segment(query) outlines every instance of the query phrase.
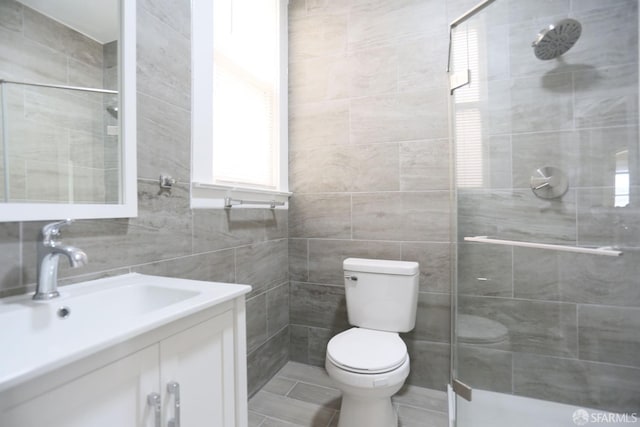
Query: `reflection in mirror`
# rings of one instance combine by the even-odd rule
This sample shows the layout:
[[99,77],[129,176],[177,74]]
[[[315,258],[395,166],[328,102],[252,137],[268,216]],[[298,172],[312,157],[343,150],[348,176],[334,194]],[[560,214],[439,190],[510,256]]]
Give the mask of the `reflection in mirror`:
[[122,177],[120,129],[118,114],[120,103],[118,92],[118,49],[119,27],[118,0],[104,0],[96,2],[61,0],[0,0],[0,122],[2,143],[0,147],[0,198],[3,202],[18,203],[95,204],[119,204],[122,199]]
[[629,150],[621,150],[615,154],[615,162],[616,166],[615,173],[615,194],[614,207],[628,207],[630,200],[630,187],[629,154]]

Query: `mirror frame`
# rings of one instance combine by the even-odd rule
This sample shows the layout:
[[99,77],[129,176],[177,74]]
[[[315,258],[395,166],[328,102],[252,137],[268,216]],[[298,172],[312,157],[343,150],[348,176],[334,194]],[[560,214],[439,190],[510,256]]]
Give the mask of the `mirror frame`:
[[120,34],[118,55],[119,65],[118,71],[119,81],[120,140],[121,176],[121,202],[117,204],[75,204],[53,203],[0,203],[0,222],[34,221],[39,220],[116,218],[136,217],[138,213],[136,140],[137,132],[136,103],[136,2],[129,0],[120,0]]

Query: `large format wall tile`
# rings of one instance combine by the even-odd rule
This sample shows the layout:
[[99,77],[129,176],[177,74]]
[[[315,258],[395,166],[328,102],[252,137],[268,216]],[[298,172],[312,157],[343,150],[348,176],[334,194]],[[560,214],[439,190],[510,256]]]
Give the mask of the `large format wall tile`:
[[22,278],[20,228],[20,224],[16,223],[2,223],[0,226],[0,291],[22,287]]
[[308,239],[295,239],[291,238],[288,243],[289,251],[289,279],[293,281],[308,281]]
[[289,298],[290,294],[289,287],[289,283],[285,283],[266,292],[267,300],[267,335],[270,337],[289,324],[289,311],[290,307]]
[[445,242],[449,240],[449,192],[439,191],[420,193],[416,192],[398,193],[389,193],[353,194],[353,238],[360,239]]
[[458,293],[462,295],[475,295],[513,297],[513,286],[512,247],[463,243],[458,245]]
[[0,2],[0,27],[13,31],[19,32],[22,31],[23,23],[23,19],[22,15],[24,6],[20,3],[14,0],[7,0]]
[[420,292],[418,296],[418,304],[415,328],[411,331],[402,335],[404,339],[425,341],[442,342],[449,342],[451,326],[450,320],[450,304],[451,296],[448,294],[441,294]]
[[[191,96],[191,82],[189,78],[182,78],[182,76],[190,76],[190,39],[184,36],[161,21],[139,4],[137,15],[138,24],[137,41],[138,46],[137,53],[137,91],[154,96],[162,100],[173,104],[186,110],[190,110]],[[180,7],[188,7],[187,4],[182,3]]]
[[285,365],[289,358],[288,354],[289,348],[289,332],[288,328],[284,328],[278,333],[253,352],[247,355],[248,394],[251,396],[257,392],[276,372]]
[[568,13],[570,6],[570,0],[541,0],[534,2],[526,2],[515,0],[507,0],[509,7],[509,17],[512,22],[519,23],[539,18]]
[[344,146],[340,145],[330,145],[292,152],[290,158],[290,178],[292,191],[304,193],[312,192],[383,191],[393,191],[399,189],[399,151],[398,144],[364,144]]
[[458,345],[456,349],[458,361],[458,378],[473,388],[508,393],[512,392],[512,352],[494,350],[472,345]]
[[308,255],[309,265],[309,281],[316,283],[327,283],[344,286],[343,262],[345,259],[351,257],[396,260],[401,260],[401,248],[399,243],[390,242],[368,241],[319,240],[309,240],[309,251]]
[[290,11],[289,30],[289,61],[295,61],[314,58],[338,55],[346,53],[347,45],[348,13],[332,13],[296,14]]
[[301,61],[297,61],[289,65],[289,105],[294,106],[300,104],[343,99],[348,96],[348,80],[346,77],[348,73],[348,61],[345,55],[338,58],[332,58],[332,62],[325,59],[312,59]]
[[[594,67],[608,66],[634,63],[638,63],[638,3],[634,1],[619,0],[611,3],[606,8],[599,5],[591,9],[587,9],[585,4],[582,10],[573,15],[582,24],[584,30],[579,41],[572,49],[572,62],[579,64],[587,64]],[[617,49],[612,49],[611,46],[617,46]],[[584,1],[576,2],[572,3],[584,3]]]
[[424,341],[417,341],[407,340],[405,342],[407,346],[411,362],[411,369],[407,382],[410,384],[438,390],[446,390],[446,386],[449,382],[449,370],[450,348],[450,344],[439,343]]
[[267,331],[267,293],[263,293],[259,295],[246,300],[246,323],[247,327],[246,331],[247,337],[247,352],[250,353],[266,342],[268,336]]
[[138,176],[150,179],[156,178],[161,174],[169,174],[176,179],[182,182],[189,182],[191,158],[190,153],[191,142],[190,119],[190,112],[171,103],[143,93],[138,93],[138,136],[137,140],[138,154]]
[[259,209],[219,210],[204,210],[198,209],[193,211],[193,251],[197,253],[261,242],[265,240],[265,221],[263,213]]
[[520,248],[514,248],[514,291],[517,298],[553,300],[582,303],[630,306],[640,306],[640,292],[635,279],[640,273],[640,253],[630,250],[621,257],[611,257]]
[[199,280],[235,283],[235,257],[233,249],[226,249],[217,251],[150,263],[132,267],[132,271],[144,274]]
[[636,63],[629,65],[592,69],[574,73],[575,107],[576,127],[614,126],[638,124],[638,68]]
[[37,43],[25,39],[18,33],[0,28],[0,36],[4,42],[0,46],[0,68],[7,79],[64,84],[67,79],[67,59],[62,53],[51,50]]
[[432,140],[400,143],[400,191],[408,191],[449,190],[450,183],[449,166],[449,141],[445,139],[440,140]]
[[458,300],[460,313],[482,317],[495,321],[506,327],[509,332],[509,342],[504,342],[495,347],[499,349],[531,353],[542,355],[551,355],[575,357],[578,353],[577,344],[577,317],[575,304],[508,299],[502,298],[461,296]]
[[529,189],[522,190],[514,189],[510,190],[476,191],[460,190],[458,196],[458,229],[460,238],[467,236],[489,236],[493,238],[555,243],[576,243],[576,220],[575,191],[569,190],[561,199],[549,200],[538,199]]
[[[552,165],[562,170],[568,178],[570,187],[615,186],[617,174],[628,169],[634,171],[638,169],[638,127],[632,127],[598,128],[589,130],[541,133],[514,135],[512,140],[514,188],[528,188],[531,176],[537,168]],[[638,183],[638,174],[631,174],[629,178],[632,184]]]
[[[349,22],[349,31],[348,35],[349,49],[353,50],[383,45],[395,40],[410,38],[434,32],[434,28],[437,30],[444,29],[446,16],[445,2],[434,0],[399,0],[391,3],[383,0],[356,0],[352,5]],[[424,24],[429,21],[429,25]]]
[[618,412],[635,412],[640,405],[640,396],[636,385],[640,382],[640,369],[568,359],[526,354],[515,353],[513,377],[515,394],[552,401]]
[[521,132],[536,132],[546,130],[554,130],[567,129],[573,127],[573,112],[572,79],[571,74],[550,74],[541,79],[537,76],[524,79],[512,80],[511,93],[511,128],[514,133]]
[[290,360],[301,363],[308,364],[308,327],[294,324],[289,324],[290,336],[290,345],[289,354]]
[[290,201],[290,237],[326,238],[351,238],[351,196],[347,194],[327,194],[323,195],[305,194],[293,196]]
[[359,98],[351,100],[351,120],[350,137],[352,143],[369,143],[403,141],[426,139],[446,138],[448,133],[447,124],[447,106],[444,87],[421,91],[400,93]]
[[324,367],[326,356],[326,351],[329,340],[338,333],[349,327],[347,325],[343,325],[335,330],[322,328],[310,327],[308,329],[308,363],[317,366]]
[[419,280],[421,292],[430,292],[449,293],[451,289],[451,249],[449,243],[423,243],[403,242],[401,249],[402,252],[401,257],[402,261],[411,261],[418,262],[420,267],[420,275]]
[[365,50],[359,50],[352,53],[348,56],[349,66],[349,97],[354,98],[396,92],[398,85],[398,54],[397,49],[393,46],[385,46],[377,48]]
[[346,304],[344,292],[344,288],[340,286],[319,285],[297,282],[291,282],[290,308],[290,321],[292,324],[332,329],[343,329],[348,327],[346,309]]
[[25,99],[24,109],[25,119],[34,124],[41,124],[63,127],[68,129],[79,130],[91,134],[101,135],[103,123],[103,107],[101,97],[96,96],[89,98],[50,89],[35,88],[29,88],[24,91]]
[[618,188],[602,188],[580,189],[578,193],[578,240],[581,245],[610,246],[623,248],[637,248],[640,244],[640,217],[639,213],[640,193],[640,187],[634,186],[623,186]]
[[638,333],[640,329],[640,308],[626,308],[603,306],[580,305],[578,314],[579,336],[579,353],[581,359],[631,366],[640,367],[640,359],[638,355],[640,351],[640,337]]
[[268,290],[287,281],[288,279],[288,243],[287,239],[269,241],[257,243],[241,247],[236,249],[236,278],[238,283],[249,284],[253,288],[249,296]]
[[181,0],[142,0],[141,4],[144,9],[171,28],[177,31],[183,36],[189,38],[191,35],[191,12],[190,8],[186,6],[185,2]]
[[[339,100],[316,103],[309,103],[300,105],[289,110],[289,144],[290,156],[297,150],[328,145],[349,144],[349,100]],[[292,168],[296,166],[295,162],[290,162]],[[297,180],[292,180],[292,184],[297,183]]]
[[[170,193],[165,192],[158,194],[158,182],[148,182],[140,180],[138,185],[139,214],[137,218],[111,220],[88,220],[78,221],[62,232],[63,240],[66,244],[79,247],[87,253],[90,261],[86,266],[71,270],[67,263],[60,262],[59,276],[64,277],[108,270],[120,267],[128,266],[184,256],[191,254],[191,213],[189,209],[188,190],[184,185],[175,185]],[[23,256],[26,273],[24,283],[35,283],[36,262],[35,243],[39,228],[44,224],[39,222],[31,222],[24,225],[24,241],[29,243],[23,245]],[[171,242],[169,252],[167,242]]]
[[29,39],[48,47],[59,51],[65,55],[101,69],[103,64],[102,45],[96,41],[28,7],[23,7],[23,13],[24,25],[23,29],[25,38]]
[[[447,60],[448,49],[445,43],[434,43],[433,39],[438,36],[431,35],[431,36],[413,40],[404,40],[398,43],[397,50],[397,66],[398,80],[397,85],[400,92],[448,86],[447,75],[442,66]],[[446,37],[443,32],[442,36]]]

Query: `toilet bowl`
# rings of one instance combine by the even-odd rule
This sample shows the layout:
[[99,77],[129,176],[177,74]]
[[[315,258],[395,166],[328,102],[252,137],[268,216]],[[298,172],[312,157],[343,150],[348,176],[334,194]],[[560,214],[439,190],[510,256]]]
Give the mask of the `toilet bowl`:
[[399,332],[408,332],[414,328],[417,306],[419,265],[413,262],[348,258],[344,261],[345,293],[349,323],[355,327],[340,333],[328,342],[325,365],[328,375],[342,392],[342,400],[338,427],[398,427],[397,415],[391,402],[391,396],[400,390],[409,374],[410,361],[406,345],[399,336]]
[[352,328],[333,337],[328,344],[325,368],[337,387],[342,391],[342,404],[338,427],[386,427],[397,426],[397,416],[390,399],[403,385],[410,371],[410,361],[405,344],[396,333],[356,328]]

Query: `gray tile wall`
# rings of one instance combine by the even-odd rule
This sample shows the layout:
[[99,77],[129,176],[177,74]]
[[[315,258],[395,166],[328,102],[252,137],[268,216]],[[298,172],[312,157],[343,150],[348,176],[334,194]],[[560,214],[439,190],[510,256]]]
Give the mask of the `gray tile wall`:
[[421,268],[420,299],[416,329],[403,337],[408,344],[412,365],[409,383],[443,390],[449,378],[450,279],[449,190],[449,158],[446,63],[448,11],[453,16],[466,6],[440,0],[382,0],[334,1],[292,0],[289,7],[290,187],[293,193],[289,215],[289,243],[291,360],[320,366],[324,364],[326,343],[335,333],[348,328],[343,287],[342,261],[348,257],[359,257],[419,261]]
[[[458,236],[488,235],[497,238],[587,246],[631,246],[618,258],[476,244],[460,244],[458,269],[460,313],[496,320],[508,329],[508,341],[483,345],[463,343],[458,352],[460,378],[475,387],[615,411],[636,411],[640,406],[640,391],[636,383],[640,375],[640,314],[638,182],[638,1],[630,0],[605,2],[569,1],[525,2],[513,0],[495,3],[461,31],[477,30],[480,48],[480,77],[474,82],[481,96],[476,105],[457,105],[457,110],[476,108],[481,116],[483,158],[478,157],[466,167],[481,170],[482,181],[475,187],[460,188],[458,200]],[[582,22],[582,38],[561,60],[538,61],[529,45],[540,29],[567,16]],[[571,186],[562,199],[540,200],[529,189],[530,176],[536,168],[549,165],[563,169]],[[627,173],[629,204],[615,205],[616,179]]]
[[[4,88],[7,100],[6,117],[10,164],[10,199],[14,201],[39,201],[62,202],[69,200],[90,203],[118,200],[118,186],[108,184],[113,174],[109,161],[117,151],[117,137],[107,137],[105,124],[112,124],[106,121],[103,96],[99,94],[6,84]],[[102,88],[107,72],[103,49],[103,45],[13,0],[0,0],[0,77],[9,80]],[[3,185],[0,197],[5,197]],[[112,77],[111,82],[118,84]]]
[[[69,269],[64,262],[60,264],[60,276],[63,284],[132,272],[204,280],[252,284],[253,290],[247,299],[248,371],[250,393],[254,393],[287,362],[289,351],[288,231],[287,212],[261,209],[215,210],[190,210],[189,203],[190,156],[190,2],[186,0],[148,0],[138,2],[138,185],[139,217],[128,219],[78,221],[63,233],[63,241],[84,249],[89,257],[89,265],[78,269]],[[25,292],[32,289],[35,279],[35,239],[42,222],[0,223],[0,289],[4,294]],[[157,178],[162,173],[168,173],[179,179],[172,191],[160,191]],[[0,13],[1,20],[7,15]]]

